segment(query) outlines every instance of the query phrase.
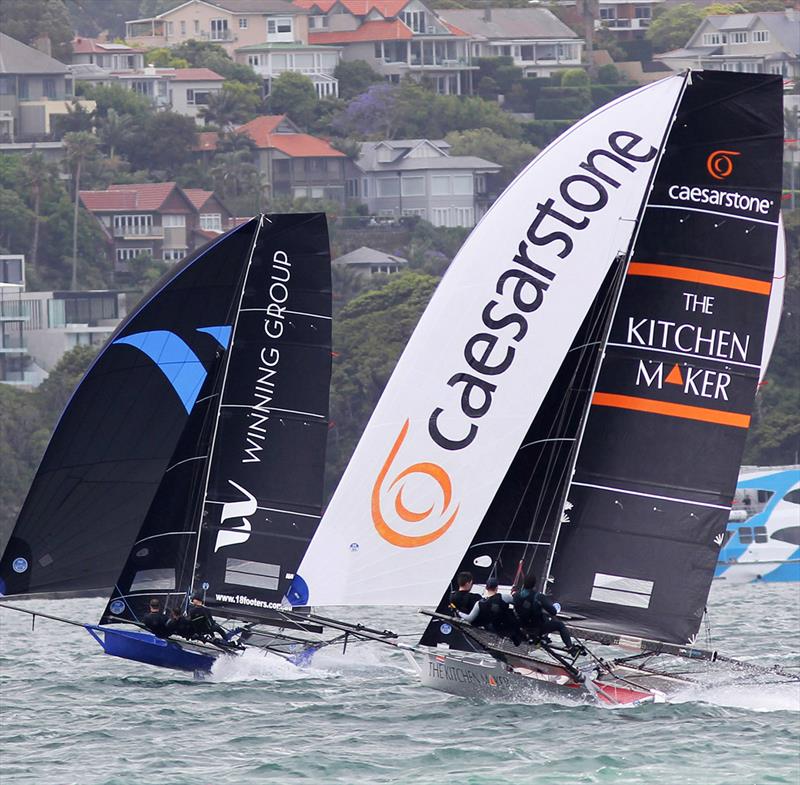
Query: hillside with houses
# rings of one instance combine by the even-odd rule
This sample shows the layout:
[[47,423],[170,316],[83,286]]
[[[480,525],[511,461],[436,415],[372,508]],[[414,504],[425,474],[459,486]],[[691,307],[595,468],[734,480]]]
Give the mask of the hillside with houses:
[[332,242],[336,355],[328,487],[332,489],[422,309],[466,236],[510,181],[550,142],[585,114],[643,85],[687,68],[773,74],[783,78],[786,137],[784,211],[790,266],[783,326],[768,382],[762,391],[746,458],[749,463],[795,462],[800,436],[798,362],[800,295],[797,260],[800,249],[800,130],[800,11],[781,0],[751,0],[731,4],[670,0],[570,0],[504,3],[403,0],[5,0],[0,7],[0,459],[3,469],[1,526],[13,519],[65,397],[100,346],[153,283],[173,266],[258,212],[325,211]]

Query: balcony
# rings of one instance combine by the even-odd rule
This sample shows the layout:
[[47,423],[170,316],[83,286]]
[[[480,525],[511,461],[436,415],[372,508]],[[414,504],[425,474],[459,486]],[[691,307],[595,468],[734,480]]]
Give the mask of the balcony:
[[130,240],[142,240],[163,238],[164,234],[163,226],[146,226],[144,227],[114,227],[112,233],[114,238]]
[[598,30],[604,27],[613,30],[636,30],[647,29],[651,23],[651,18],[639,18],[633,19],[621,18],[619,19],[613,19],[595,20],[595,29]]

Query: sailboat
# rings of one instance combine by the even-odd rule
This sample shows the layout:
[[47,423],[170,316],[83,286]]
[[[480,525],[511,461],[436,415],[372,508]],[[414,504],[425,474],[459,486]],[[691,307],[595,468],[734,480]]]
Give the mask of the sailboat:
[[[99,623],[80,622],[110,655],[164,667],[200,672],[208,671],[220,655],[241,653],[247,644],[290,658],[319,646],[323,626],[291,608],[305,606],[308,590],[295,573],[321,515],[331,362],[331,305],[330,260],[326,220],[322,213],[256,216],[173,269],[117,328],[75,391],[57,425],[0,562],[0,593],[7,608],[9,598],[111,595]],[[150,600],[159,599],[162,608],[185,610],[192,594],[198,594],[220,616],[239,624],[223,637],[160,638],[142,627]]]
[[[676,75],[631,92],[576,124],[540,154],[498,199],[458,253],[418,324],[380,400],[299,568],[312,603],[433,606],[442,598],[443,578],[465,568],[512,587],[523,574],[536,574],[540,591],[552,593],[587,653],[571,656],[546,641],[519,647],[443,614],[443,599],[422,641],[421,674],[425,685],[457,694],[516,694],[525,688],[587,695],[609,705],[657,700],[682,679],[644,667],[652,656],[667,654],[705,661],[726,659],[697,643],[709,589],[723,540],[762,362],[768,313],[781,303],[771,296],[779,229],[783,124],[780,77],[702,71]],[[590,651],[587,641],[635,650],[628,658],[604,659]]]

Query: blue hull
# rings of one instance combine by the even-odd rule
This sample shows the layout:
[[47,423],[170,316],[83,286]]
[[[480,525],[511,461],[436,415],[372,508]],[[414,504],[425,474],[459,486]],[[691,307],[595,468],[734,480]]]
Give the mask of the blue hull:
[[174,641],[161,639],[149,633],[115,629],[93,625],[85,625],[87,630],[103,648],[106,654],[142,663],[171,669],[194,672],[209,672],[217,657],[185,649]]

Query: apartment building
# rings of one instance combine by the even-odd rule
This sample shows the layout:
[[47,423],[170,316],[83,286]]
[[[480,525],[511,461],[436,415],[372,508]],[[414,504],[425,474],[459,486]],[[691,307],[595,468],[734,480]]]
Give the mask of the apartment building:
[[174,8],[152,17],[126,21],[126,39],[129,43],[146,48],[172,46],[191,39],[213,42],[220,45],[233,57],[237,48],[264,43],[308,43],[307,12],[285,0],[189,0]]
[[338,81],[333,74],[341,59],[342,47],[319,45],[307,45],[296,43],[262,43],[236,49],[235,60],[240,63],[248,65],[263,79],[264,95],[271,93],[271,81],[287,71],[307,75],[313,83],[319,98],[338,97]]
[[449,152],[450,145],[443,140],[410,139],[361,143],[359,158],[348,176],[347,191],[349,199],[366,204],[371,215],[398,218],[405,216],[418,216],[436,226],[456,227],[473,227],[488,208],[487,176],[501,171],[500,165],[474,156],[452,156]]
[[488,8],[482,9],[443,9],[437,11],[441,18],[469,34],[471,40],[469,44],[472,58],[487,57],[511,57],[515,65],[522,69],[525,77],[548,76],[558,70],[580,67],[584,42],[577,34],[548,10],[543,8]]
[[393,83],[408,75],[419,81],[424,78],[440,94],[467,94],[471,92],[471,74],[476,68],[471,62],[468,34],[440,18],[437,13],[418,0],[295,0],[295,5],[308,11],[309,43],[341,47],[343,61],[364,60],[377,72]]
[[72,42],[72,52],[69,58],[69,64],[78,66],[85,65],[92,65],[109,72],[140,70],[145,67],[145,50],[124,44],[83,37],[76,37]]
[[193,188],[187,193],[174,182],[160,183],[110,185],[105,191],[80,191],[80,199],[84,207],[95,216],[103,229],[116,272],[124,274],[129,272],[131,261],[142,255],[167,262],[178,261],[207,243],[210,238],[230,228],[232,214],[212,193]]
[[800,78],[800,10],[787,8],[784,12],[762,12],[745,14],[713,15],[705,18],[683,48],[658,55],[653,58],[667,64],[672,70],[679,71],[688,68],[776,74],[788,79]]
[[[11,143],[26,143],[60,138],[57,117],[68,114],[75,102],[72,76],[67,66],[51,57],[0,32],[0,141]],[[80,99],[76,102],[88,111],[94,111],[95,102]]]

